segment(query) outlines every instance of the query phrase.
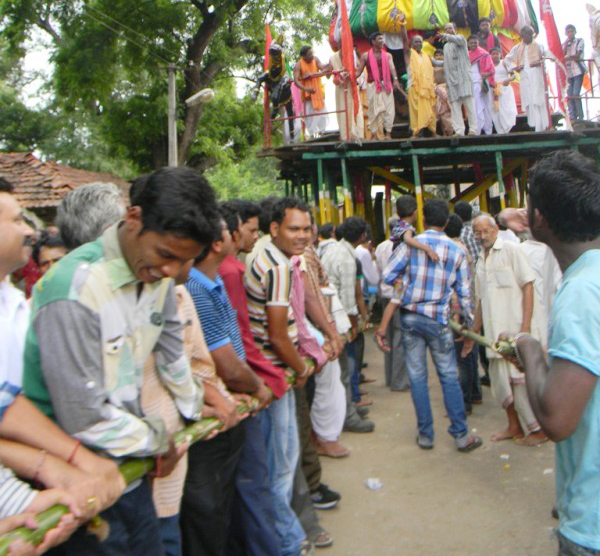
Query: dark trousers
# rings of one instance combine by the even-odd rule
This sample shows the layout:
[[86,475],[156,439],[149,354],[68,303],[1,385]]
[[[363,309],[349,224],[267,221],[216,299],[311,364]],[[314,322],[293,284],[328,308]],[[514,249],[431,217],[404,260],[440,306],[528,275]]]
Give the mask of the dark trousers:
[[568,79],[568,89],[567,93],[569,98],[568,103],[569,115],[572,120],[578,119],[583,120],[584,116],[582,102],[581,98],[571,98],[580,96],[584,74],[574,77]]
[[460,382],[461,387],[463,394],[465,409],[469,413],[472,409],[472,401],[476,398],[478,390],[478,351],[474,348],[465,358],[461,357],[461,352],[463,348],[464,342],[460,341],[455,341],[456,356]]
[[312,432],[308,402],[305,388],[295,388],[294,393],[296,400],[296,411],[298,426],[300,446],[300,455],[299,462],[307,482],[310,492],[314,492],[320,484],[322,471],[320,462],[311,432]]
[[199,442],[191,446],[188,453],[188,468],[182,501],[180,525],[182,538],[183,554],[191,556],[221,556],[226,554],[228,531],[231,519],[231,509],[239,463],[241,458],[244,439],[244,424],[243,423],[205,442]]
[[96,537],[90,534],[82,526],[68,541],[46,553],[53,556],[164,556],[157,517],[148,480],[144,478],[140,486],[125,494],[111,507],[100,514],[102,518],[108,522],[110,529],[109,537],[103,543],[99,543]]
[[236,481],[236,491],[234,500],[231,532],[229,538],[228,556],[242,555],[281,556],[281,543],[275,527],[275,512],[269,478],[267,460],[266,443],[258,419],[251,417],[245,420],[245,438]]

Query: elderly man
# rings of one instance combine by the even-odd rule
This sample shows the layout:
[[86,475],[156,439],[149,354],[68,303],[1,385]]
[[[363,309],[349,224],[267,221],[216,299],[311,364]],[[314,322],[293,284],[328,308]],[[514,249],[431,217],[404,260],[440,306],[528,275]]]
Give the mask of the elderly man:
[[61,237],[68,250],[72,250],[87,242],[94,241],[103,233],[106,228],[122,219],[126,210],[126,206],[122,191],[114,183],[103,183],[97,182],[84,185],[72,191],[64,197],[57,209],[57,224],[59,228]]
[[[473,220],[473,233],[484,249],[476,266],[475,290],[478,301],[473,329],[478,333],[483,325],[489,338],[497,338],[501,332],[518,330],[522,333],[530,333],[544,344],[546,326],[541,315],[539,301],[535,303],[534,274],[518,244],[503,241],[498,235],[498,225],[490,215],[482,214]],[[488,349],[489,371],[493,396],[507,413],[508,425],[506,429],[492,435],[492,441],[516,439],[519,444],[533,446],[547,440],[528,402],[524,374],[496,353]]]
[[378,139],[390,139],[395,115],[395,110],[393,90],[402,91],[391,54],[383,50],[384,44],[383,36],[379,31],[368,36],[372,48],[361,56],[356,75],[360,76],[366,66],[367,72],[368,126],[372,134]]
[[440,36],[444,42],[444,67],[454,133],[462,136],[466,132],[462,112],[462,106],[466,109],[469,128],[469,135],[477,135],[477,117],[473,92],[473,83],[471,77],[471,67],[466,38],[457,34],[455,24],[451,22],[444,26],[445,33]]
[[[214,193],[206,181],[191,169],[161,169],[147,177],[144,187],[135,197],[122,222],[107,229],[99,239],[69,254],[39,282],[34,293],[33,313],[26,345],[24,382],[25,392],[39,407],[84,444],[115,459],[160,455],[158,465],[169,470],[186,447],[176,448],[167,435],[162,420],[144,415],[140,407],[141,376],[146,359],[153,352],[162,383],[169,389],[183,417],[194,420],[201,418],[203,399],[202,390],[192,378],[188,359],[184,354],[172,278],[211,241],[219,220]],[[103,515],[112,526],[102,548],[110,554],[162,555],[162,546],[148,480],[144,478],[130,486],[129,491]]]
[[528,125],[536,131],[545,131],[551,127],[548,104],[546,98],[546,76],[544,68],[544,58],[554,59],[553,55],[539,42],[534,41],[534,31],[531,27],[526,25],[520,30],[521,42],[514,46],[505,58],[507,69],[520,73],[520,81],[521,103],[527,114]]
[[547,354],[543,345],[527,334],[519,334],[514,338],[519,359],[525,374],[530,403],[543,429],[556,444],[556,493],[559,518],[558,535],[560,556],[591,556],[600,553],[600,521],[598,517],[598,501],[600,497],[600,482],[598,476],[600,421],[600,345],[597,339],[600,333],[600,292],[598,286],[598,276],[600,272],[600,237],[597,223],[600,219],[600,171],[596,163],[575,151],[566,150],[556,152],[538,162],[530,171],[528,208],[531,231],[534,237],[552,249],[564,274],[563,283],[555,299],[550,320],[550,336]]
[[[432,135],[436,135],[436,116],[435,107],[436,95],[434,85],[434,71],[430,56],[423,52],[423,38],[419,35],[413,35],[410,49],[404,49],[405,63],[409,74],[408,91],[408,99],[410,123],[413,137],[418,136],[427,129]],[[402,26],[402,35],[404,43],[408,45],[408,39],[406,28]]]

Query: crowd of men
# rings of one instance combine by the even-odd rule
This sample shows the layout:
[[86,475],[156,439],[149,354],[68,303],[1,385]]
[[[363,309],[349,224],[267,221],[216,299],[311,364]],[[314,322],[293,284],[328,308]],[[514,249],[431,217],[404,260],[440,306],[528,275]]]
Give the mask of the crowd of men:
[[[352,91],[349,68],[345,67],[340,51],[336,52],[326,64],[317,58],[309,46],[302,47],[299,60],[294,70],[293,81],[287,80],[279,67],[268,84],[267,72],[258,83],[265,82],[277,99],[273,101],[274,115],[281,107],[283,116],[289,118],[294,116],[291,88],[295,86],[300,91],[306,136],[314,138],[323,134],[327,126],[327,111],[322,76],[334,74],[336,114],[341,140],[390,139],[397,112],[407,108],[411,132],[414,137],[466,135],[506,134],[515,126],[518,112],[515,90],[517,90],[521,111],[527,115],[527,123],[534,131],[544,131],[553,128],[547,98],[547,81],[544,60],[554,60],[554,55],[535,38],[533,29],[527,25],[520,28],[520,40],[504,57],[499,39],[493,32],[489,18],[480,18],[478,32],[467,36],[458,32],[455,24],[450,22],[437,32],[407,34],[405,15],[400,12],[398,17],[401,33],[374,33],[369,36],[370,48],[362,54],[355,49],[355,72],[358,90],[358,108]],[[567,39],[563,45],[568,84],[568,107],[571,121],[584,119],[580,94],[584,76],[587,71],[584,61],[584,41],[579,38],[573,25],[567,25],[565,32]],[[284,135],[287,143],[290,138],[290,126],[294,128],[293,136],[297,141],[300,130],[299,120],[284,120]],[[270,53],[277,60],[281,55],[281,46],[273,43]],[[285,104],[279,101],[281,89],[287,91]]]
[[[456,203],[452,215],[447,201],[427,200],[423,210],[426,231],[416,234],[416,200],[408,195],[397,199],[397,216],[389,222],[390,238],[372,249],[367,222],[357,217],[317,229],[309,206],[294,197],[218,202],[209,182],[189,168],[166,168],[134,180],[126,202],[115,185],[91,184],[72,191],[59,206],[56,225],[37,237],[25,220],[10,183],[0,179],[0,374],[0,532],[22,525],[35,529],[35,514],[60,502],[70,509],[39,547],[15,540],[10,554],[122,555],[301,555],[334,542],[321,526],[316,510],[336,507],[341,496],[323,483],[319,456],[346,458],[351,451],[340,442],[341,432],[370,433],[375,429],[362,388],[366,329],[374,290],[385,300],[385,312],[375,336],[385,353],[385,383],[393,390],[410,391],[416,414],[418,448],[432,450],[435,441],[427,378],[427,348],[440,380],[451,436],[458,452],[469,452],[481,446],[482,438],[468,432],[467,416],[481,399],[479,355],[488,370],[493,394],[507,415],[507,427],[491,437],[532,446],[551,439],[557,442],[557,500],[561,555],[594,554],[600,547],[597,461],[600,423],[597,340],[600,173],[594,163],[573,150],[543,158],[531,172],[528,219],[520,211],[473,215],[469,203]],[[451,332],[450,320],[493,338],[510,333],[516,355],[505,360],[492,350],[479,354],[471,341]],[[200,443],[175,442],[174,432],[209,416],[223,424]],[[155,458],[153,471],[127,485],[117,466],[132,458]],[[98,513],[108,526],[100,531],[85,524]],[[528,237],[523,243],[506,226]],[[23,292],[11,284],[22,279]]]

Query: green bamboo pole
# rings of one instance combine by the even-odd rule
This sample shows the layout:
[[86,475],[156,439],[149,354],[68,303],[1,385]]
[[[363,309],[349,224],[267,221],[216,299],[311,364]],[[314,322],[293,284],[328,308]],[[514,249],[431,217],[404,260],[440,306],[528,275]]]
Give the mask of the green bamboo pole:
[[[39,528],[33,530],[23,526],[17,528],[10,532],[0,536],[0,556],[7,556],[11,543],[20,538],[37,546],[42,542],[46,533],[57,525],[62,517],[70,511],[68,507],[61,505],[56,505],[34,516]],[[174,440],[176,446],[186,442],[190,445],[205,438],[212,432],[221,428],[223,424],[219,419],[211,417],[202,419],[175,433]],[[141,478],[155,467],[155,457],[133,459],[125,462],[119,466],[119,470],[123,476],[127,485]],[[242,403],[237,407],[238,415],[254,411],[258,408],[259,401],[253,397],[250,404]]]
[[462,325],[451,319],[450,324],[451,329],[457,334],[478,344],[488,348],[497,353],[504,356],[515,356],[515,348],[513,343],[509,340],[497,341],[492,343],[486,338],[472,331],[467,328],[463,328]]

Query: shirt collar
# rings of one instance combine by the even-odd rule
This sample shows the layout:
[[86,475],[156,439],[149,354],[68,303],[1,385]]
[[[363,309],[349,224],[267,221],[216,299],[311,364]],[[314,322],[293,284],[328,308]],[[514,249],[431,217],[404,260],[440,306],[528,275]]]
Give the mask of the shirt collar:
[[207,276],[201,271],[194,267],[190,271],[189,277],[192,278],[199,283],[204,287],[210,291],[215,290],[220,290],[223,286],[223,282],[219,274],[217,274],[215,282]]
[[102,243],[108,278],[111,287],[114,291],[128,284],[139,281],[131,269],[122,251],[118,237],[118,229],[121,223],[117,223],[107,229],[102,235]]
[[286,264],[291,265],[290,259],[274,244],[272,240],[266,244],[265,249],[269,250],[273,256],[277,259],[283,260]]
[[356,251],[352,244],[346,240],[345,239],[341,239],[339,243],[343,246],[355,257],[356,257]]
[[496,250],[500,250],[502,249],[504,244],[504,240],[502,238],[498,237],[497,238],[493,246],[492,245],[492,249]]

